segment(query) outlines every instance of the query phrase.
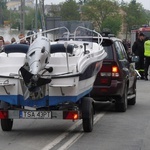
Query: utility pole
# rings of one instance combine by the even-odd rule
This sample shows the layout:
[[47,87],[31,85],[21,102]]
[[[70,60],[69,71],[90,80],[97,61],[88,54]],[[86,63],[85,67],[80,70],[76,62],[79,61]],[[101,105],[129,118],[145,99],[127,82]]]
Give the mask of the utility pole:
[[23,33],[25,32],[25,0],[21,0],[21,4],[20,7],[21,5],[20,10],[20,32]]
[[39,0],[40,2],[39,1],[40,5],[40,9],[41,19],[42,30],[45,30],[46,28],[45,23],[44,10],[44,0]]
[[0,7],[0,25],[2,25],[2,24],[3,20],[2,22],[3,18],[3,10],[1,4]]
[[38,8],[37,0],[36,1],[36,5],[35,8],[36,6],[35,11],[35,29],[37,32],[37,13],[38,15],[37,9],[38,11],[37,6]]

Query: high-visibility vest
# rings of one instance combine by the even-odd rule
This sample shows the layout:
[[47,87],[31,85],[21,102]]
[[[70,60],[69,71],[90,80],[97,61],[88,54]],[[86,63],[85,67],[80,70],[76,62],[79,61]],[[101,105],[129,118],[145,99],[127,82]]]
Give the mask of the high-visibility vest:
[[150,57],[150,40],[146,40],[148,41],[145,41],[144,46],[144,56]]

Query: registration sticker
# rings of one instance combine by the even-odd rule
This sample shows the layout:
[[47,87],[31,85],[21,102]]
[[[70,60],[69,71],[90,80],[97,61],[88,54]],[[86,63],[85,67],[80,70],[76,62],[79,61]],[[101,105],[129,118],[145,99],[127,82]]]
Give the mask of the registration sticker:
[[20,111],[20,118],[25,119],[51,119],[51,111],[36,111],[32,110],[30,111]]

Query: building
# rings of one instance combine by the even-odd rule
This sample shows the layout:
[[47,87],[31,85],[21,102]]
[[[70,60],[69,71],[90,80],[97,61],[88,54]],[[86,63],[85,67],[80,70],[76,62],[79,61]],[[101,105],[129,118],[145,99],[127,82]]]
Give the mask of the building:
[[[21,2],[20,0],[8,0],[6,6],[7,4],[7,9],[10,10],[16,10],[16,11],[20,10]],[[34,8],[35,4],[34,6],[34,1],[32,0],[25,0],[25,6],[29,7]]]

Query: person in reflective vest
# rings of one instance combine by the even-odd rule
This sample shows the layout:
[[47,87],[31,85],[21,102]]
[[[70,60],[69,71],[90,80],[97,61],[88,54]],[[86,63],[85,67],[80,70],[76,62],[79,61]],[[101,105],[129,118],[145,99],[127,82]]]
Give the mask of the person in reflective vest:
[[144,49],[145,63],[145,70],[144,68],[145,72],[145,80],[148,80],[148,70],[150,63],[150,38],[149,36],[148,40],[145,41],[144,45]]

